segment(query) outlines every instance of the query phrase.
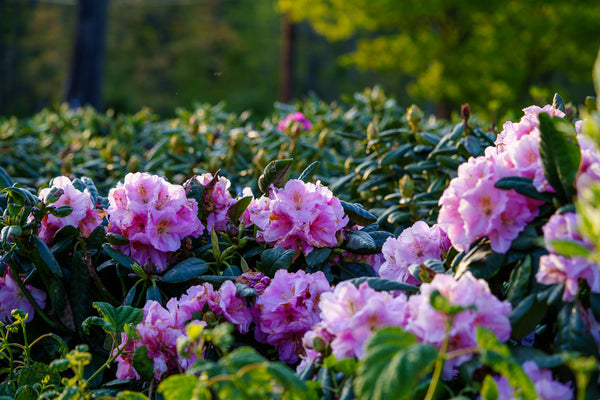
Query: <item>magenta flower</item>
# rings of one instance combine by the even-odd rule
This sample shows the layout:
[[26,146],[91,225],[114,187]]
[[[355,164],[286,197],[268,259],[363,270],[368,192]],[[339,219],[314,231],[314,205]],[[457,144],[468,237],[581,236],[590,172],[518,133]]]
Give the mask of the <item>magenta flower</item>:
[[246,304],[246,300],[238,297],[236,297],[237,290],[235,284],[231,281],[227,281],[221,285],[221,286],[217,292],[213,292],[214,296],[209,296],[208,303],[211,309],[215,314],[222,315],[228,321],[237,327],[240,333],[247,333],[252,322],[252,316]]
[[[26,321],[28,322],[32,320],[34,316],[34,307],[21,291],[16,281],[12,276],[9,270],[7,270],[3,277],[0,277],[0,321],[7,322],[11,322],[11,314],[12,310],[19,309],[28,315]],[[46,294],[45,292],[30,285],[25,285],[25,287],[42,310],[45,306],[46,298]]]
[[120,234],[129,239],[129,245],[120,247],[121,251],[130,256],[142,265],[151,264],[159,271],[165,271],[169,254],[179,249],[181,245],[181,241],[187,237],[196,237],[202,233],[204,227],[198,218],[198,206],[195,200],[186,198],[183,186],[170,184],[163,178],[145,173],[128,173],[125,178],[123,183],[119,182],[116,188],[111,189],[109,193],[109,206],[106,211],[109,222],[108,231]]
[[257,300],[257,304],[260,311],[260,320],[258,327],[266,336],[266,341],[277,348],[280,360],[287,363],[293,363],[298,360],[299,355],[303,354],[302,341],[304,334],[320,321],[318,305],[322,294],[331,290],[329,283],[322,272],[311,274],[300,270],[294,273],[278,269],[269,286]]
[[[448,316],[434,309],[430,303],[430,297],[435,289],[453,305],[476,308],[462,311],[455,315],[450,331],[450,338],[448,351],[452,351],[477,346],[476,337],[476,330],[478,326],[492,330],[501,342],[510,339],[511,327],[509,316],[512,306],[506,301],[500,301],[491,293],[485,280],[475,278],[468,270],[459,280],[455,280],[451,275],[443,274],[437,274],[431,283],[423,283],[420,288],[420,293],[412,296],[408,299],[410,314],[405,327],[407,331],[415,334],[420,341],[440,347],[445,337],[445,327]],[[444,375],[448,378],[452,376],[452,368],[470,359],[472,355],[464,355],[452,359],[444,365]]]
[[425,221],[418,221],[411,227],[404,230],[398,238],[388,238],[382,248],[382,252],[385,258],[385,262],[381,266],[379,270],[379,275],[384,278],[395,280],[411,284],[420,284],[420,282],[409,273],[408,267],[413,264],[420,264],[430,259],[434,259],[441,260],[442,253],[448,250],[450,246],[449,240],[445,232],[436,224],[430,228]]
[[295,112],[287,115],[283,120],[279,122],[277,126],[280,131],[285,131],[289,129],[293,129],[296,131],[304,130],[308,130],[312,128],[312,123],[305,117],[303,113],[299,112]]
[[[215,184],[210,189],[206,189],[209,193],[205,192],[204,196],[205,202],[204,206],[205,210],[210,212],[207,217],[206,226],[208,233],[214,229],[218,231],[225,231],[227,226],[228,216],[229,210],[236,202],[228,190],[232,183],[226,177],[219,177]],[[208,173],[196,177],[196,180],[202,185],[206,187],[214,178],[212,174]]]
[[57,217],[51,214],[44,217],[41,222],[41,226],[38,232],[38,236],[47,244],[51,243],[53,237],[56,232],[64,226],[70,225],[76,227],[86,239],[95,228],[101,224],[104,214],[101,210],[95,209],[92,203],[90,193],[86,190],[82,192],[75,188],[69,178],[64,176],[53,178],[50,187],[42,189],[39,194],[40,201],[46,202],[52,188],[57,188],[62,190],[62,194],[52,205],[57,208],[61,206],[70,206],[73,210],[68,216],[62,217]]
[[279,247],[302,251],[305,255],[310,253],[314,248],[336,246],[341,238],[341,230],[348,224],[348,219],[339,200],[332,194],[330,190],[320,184],[306,183],[300,180],[289,180],[282,189],[272,188],[268,196],[253,200],[243,216],[258,228],[257,239]]

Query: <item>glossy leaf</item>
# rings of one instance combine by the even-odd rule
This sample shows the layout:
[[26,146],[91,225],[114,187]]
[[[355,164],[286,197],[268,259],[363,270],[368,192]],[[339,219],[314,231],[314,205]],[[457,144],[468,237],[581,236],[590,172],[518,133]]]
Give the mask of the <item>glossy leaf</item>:
[[319,161],[315,161],[309,165],[300,175],[298,179],[305,182],[309,182],[318,170],[320,166],[320,162]]
[[258,186],[261,192],[268,195],[271,185],[277,188],[281,187],[285,182],[292,164],[292,159],[285,159],[283,160],[276,160],[269,163],[265,168],[262,175],[259,177]]
[[350,203],[340,200],[340,202],[347,216],[355,223],[362,226],[366,226],[371,224],[377,221],[377,218],[371,213],[366,210],[362,205],[358,204]]
[[380,291],[388,291],[397,290],[411,292],[416,292],[420,289],[416,286],[397,281],[376,277],[360,277],[358,278],[351,279],[347,281],[358,287],[361,283],[366,282],[372,289]]
[[374,254],[378,251],[377,246],[374,239],[366,232],[351,229],[344,232],[345,239],[341,247],[353,253],[362,254]]
[[201,259],[194,257],[190,257],[170,268],[162,277],[162,282],[171,283],[179,283],[188,281],[201,275],[208,271],[209,267],[208,263]]
[[533,179],[531,178],[513,176],[515,177],[505,177],[500,179],[495,185],[496,188],[507,190],[513,189],[518,193],[530,198],[547,202],[551,202],[553,196],[548,193],[539,193],[533,184]]

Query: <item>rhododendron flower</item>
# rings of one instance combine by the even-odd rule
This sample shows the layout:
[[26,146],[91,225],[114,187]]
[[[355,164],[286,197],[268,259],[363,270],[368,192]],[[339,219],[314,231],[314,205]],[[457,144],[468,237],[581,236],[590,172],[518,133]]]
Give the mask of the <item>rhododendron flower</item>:
[[363,357],[366,343],[374,331],[386,326],[402,326],[406,324],[409,314],[407,300],[404,294],[394,297],[390,292],[379,292],[373,289],[364,281],[358,288],[349,282],[342,282],[335,287],[334,291],[322,294],[319,306],[323,320],[320,325],[333,337],[330,343],[332,352],[338,359],[355,357],[359,359]]
[[421,283],[409,273],[408,267],[413,264],[420,264],[430,259],[434,259],[441,260],[442,252],[446,252],[450,246],[449,240],[445,232],[436,224],[430,228],[426,222],[422,221],[418,221],[411,227],[406,229],[400,234],[398,238],[388,238],[384,243],[382,249],[385,261],[381,266],[379,270],[379,275],[384,278],[395,280],[411,284],[417,284]]
[[171,184],[159,176],[142,173],[130,173],[126,175],[123,183],[119,182],[116,188],[111,189],[109,193],[109,206],[106,211],[109,222],[108,231],[120,234],[130,240],[129,245],[118,248],[142,265],[153,264],[160,271],[164,271],[166,267],[168,254],[179,249],[183,239],[189,236],[196,237],[202,233],[204,227],[198,218],[198,206],[195,200],[186,198],[183,186]]
[[[3,277],[0,277],[0,321],[7,322],[11,322],[11,314],[12,310],[19,309],[28,315],[26,321],[28,322],[32,320],[34,316],[34,307],[25,296],[22,292],[15,279],[11,274],[9,270],[7,270]],[[46,298],[46,294],[45,292],[30,285],[26,285],[25,287],[42,310],[45,306]]]
[[68,225],[76,227],[81,232],[84,237],[88,237],[95,228],[101,224],[104,214],[102,210],[95,209],[92,203],[90,194],[87,189],[82,192],[76,188],[68,177],[62,176],[52,179],[50,187],[42,189],[39,194],[40,201],[46,202],[53,187],[59,189],[63,192],[56,201],[51,205],[55,207],[68,206],[72,207],[72,212],[68,215],[64,217],[57,217],[51,214],[46,215],[42,220],[38,235],[43,241],[49,244],[52,240],[55,233],[61,228]]
[[[167,373],[180,372],[186,369],[196,361],[195,356],[187,358],[177,353],[177,344],[178,338],[186,336],[186,325],[191,323],[206,326],[206,321],[194,318],[198,316],[204,316],[207,304],[212,313],[223,318],[236,326],[241,333],[248,332],[252,317],[244,299],[236,297],[236,288],[232,281],[227,281],[216,292],[211,284],[207,283],[190,287],[180,299],[172,298],[166,303],[166,308],[156,301],[148,301],[144,307],[144,318],[136,327],[139,338],[127,343],[125,334],[122,335],[122,342],[121,349],[125,351],[115,359],[118,364],[117,375],[118,379],[139,379],[139,375],[132,366],[133,351],[142,345],[147,347],[149,358],[153,361],[154,377],[159,380]],[[210,315],[209,320],[214,320],[214,316]]]
[[207,173],[196,177],[196,179],[201,185],[206,187],[204,195],[205,204],[203,206],[205,211],[209,212],[206,223],[208,233],[214,229],[218,231],[225,231],[227,226],[228,216],[229,210],[236,202],[228,190],[232,183],[226,177],[219,177],[213,185],[209,185],[214,179],[213,174]]
[[[409,298],[408,303],[410,314],[405,329],[416,335],[420,341],[440,347],[444,341],[446,322],[449,317],[433,308],[430,303],[430,296],[436,290],[453,305],[468,307],[475,306],[460,312],[454,316],[452,325],[449,332],[450,336],[448,351],[452,351],[477,346],[476,335],[476,330],[478,326],[486,328],[492,331],[501,342],[510,339],[511,327],[509,316],[512,306],[506,301],[501,301],[492,294],[486,281],[474,278],[468,270],[456,281],[451,275],[443,274],[436,274],[431,283],[423,283],[420,288],[420,293]],[[447,378],[451,377],[453,368],[470,359],[472,355],[463,355],[445,362],[443,375]]]
[[341,231],[348,223],[348,219],[340,202],[328,189],[319,184],[307,183],[300,180],[289,180],[282,189],[272,187],[268,196],[253,200],[245,212],[244,217],[258,228],[257,239],[282,248],[302,251],[305,255],[310,253],[314,248],[336,246],[341,237]]
[[260,320],[258,327],[266,336],[266,341],[277,348],[280,360],[287,363],[294,363],[303,352],[302,341],[304,334],[320,321],[318,305],[322,294],[331,290],[330,286],[324,274],[320,271],[313,274],[307,273],[301,270],[292,274],[285,270],[278,270],[265,291],[257,300],[257,304],[260,311]]
[[[526,361],[522,366],[523,370],[533,383],[537,394],[537,399],[542,400],[572,400],[574,395],[571,382],[564,384],[553,379],[552,372],[549,370],[539,368],[535,362],[531,361]],[[510,385],[507,378],[501,376],[499,377],[494,377],[498,391],[498,395],[497,400],[517,400],[521,398],[518,394],[518,390]],[[483,397],[478,397],[479,400]]]
[[303,113],[299,112],[295,112],[287,115],[283,120],[279,122],[277,126],[279,130],[284,131],[290,128],[296,123],[297,129],[310,130],[313,124],[305,117]]
[[545,248],[552,253],[548,255],[543,255],[540,259],[538,272],[536,274],[536,280],[540,283],[548,285],[563,283],[565,284],[565,289],[563,293],[563,300],[568,301],[572,301],[575,297],[579,289],[579,280],[585,280],[593,293],[600,293],[600,267],[593,263],[582,257],[565,257],[554,253],[555,249],[552,244],[552,240],[565,240],[575,242],[583,246],[591,249],[592,245],[581,237],[577,231],[578,227],[577,214],[570,212],[562,214],[554,214],[542,229],[544,234]]

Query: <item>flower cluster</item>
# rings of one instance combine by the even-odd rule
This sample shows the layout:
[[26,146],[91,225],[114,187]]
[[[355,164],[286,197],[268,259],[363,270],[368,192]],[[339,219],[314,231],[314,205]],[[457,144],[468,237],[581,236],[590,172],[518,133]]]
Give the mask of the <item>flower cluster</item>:
[[109,222],[108,231],[120,234],[129,239],[129,244],[119,249],[142,265],[149,263],[154,264],[159,271],[166,270],[168,253],[180,249],[182,239],[189,236],[196,237],[202,233],[204,227],[198,218],[198,205],[194,199],[187,199],[184,188],[179,185],[171,184],[161,177],[144,173],[128,173],[124,179],[123,183],[119,182],[116,188],[111,189],[109,193],[109,201],[110,205],[106,211]]
[[[31,321],[34,315],[34,307],[25,296],[20,289],[15,279],[8,270],[3,277],[0,277],[0,321],[9,322],[12,310],[19,309],[28,315],[26,322]],[[30,285],[26,285],[25,287],[31,295],[40,308],[44,309],[46,300],[46,294],[45,292]]]
[[[536,363],[532,361],[526,361],[522,366],[523,370],[533,383],[539,400],[571,400],[575,397],[570,383],[564,384],[553,379],[551,370],[540,369]],[[498,395],[497,400],[515,400],[521,397],[517,397],[517,389],[511,386],[507,378],[503,377],[494,378],[498,391]],[[481,400],[482,396],[477,399]]]
[[[449,333],[450,337],[448,351],[462,349],[477,346],[476,337],[477,326],[492,330],[501,342],[510,339],[511,327],[509,316],[512,309],[510,303],[498,300],[490,291],[488,284],[485,280],[475,278],[468,270],[457,281],[450,275],[437,273],[431,283],[425,283],[421,285],[419,294],[409,297],[410,317],[406,326],[406,330],[416,335],[420,341],[440,347],[444,341],[446,321],[450,317],[434,309],[430,303],[431,294],[436,290],[452,304],[467,308],[454,316]],[[445,377],[451,376],[452,368],[470,359],[472,355],[463,355],[447,361],[444,366]]]
[[62,217],[58,217],[51,214],[46,215],[42,220],[38,235],[43,241],[49,244],[52,240],[55,233],[61,228],[68,225],[74,226],[81,232],[84,237],[88,237],[95,228],[101,224],[104,215],[103,211],[94,208],[90,194],[87,190],[81,191],[76,188],[68,177],[62,176],[52,179],[50,187],[42,189],[39,194],[40,201],[46,202],[50,196],[52,189],[57,188],[61,193],[57,200],[52,203],[53,207],[69,206],[73,209],[69,215]]
[[254,224],[258,228],[257,239],[282,248],[302,251],[305,255],[310,253],[314,248],[336,246],[341,238],[341,231],[348,223],[348,219],[340,202],[329,189],[319,184],[307,183],[294,179],[288,181],[282,189],[272,187],[268,196],[253,200],[245,212],[244,217],[247,222]]
[[569,212],[562,214],[554,214],[542,229],[544,234],[545,246],[551,254],[540,257],[539,269],[536,275],[536,280],[540,283],[547,285],[564,283],[565,287],[563,294],[563,301],[573,301],[579,289],[579,280],[585,280],[593,293],[600,293],[600,270],[599,266],[582,257],[567,257],[557,254],[551,241],[558,240],[565,240],[574,242],[588,248],[592,247],[591,243],[584,240],[577,231],[578,222],[576,213]]
[[[436,290],[453,305],[461,306],[466,309],[453,316],[450,334],[448,351],[458,350],[477,346],[476,337],[476,327],[484,327],[494,332],[500,341],[509,340],[511,329],[509,315],[511,311],[510,303],[498,300],[490,291],[486,281],[474,278],[470,272],[466,272],[460,279],[456,280],[449,274],[436,274],[431,283],[422,283],[420,293],[407,299],[404,294],[395,295],[385,292],[377,292],[364,283],[357,288],[349,282],[343,282],[337,285],[333,292],[323,294],[319,305],[322,321],[306,334],[303,341],[307,360],[312,360],[320,356],[321,349],[315,349],[314,344],[320,342],[323,347],[329,345],[333,354],[338,358],[354,357],[361,358],[364,354],[364,346],[374,331],[386,326],[399,326],[412,333],[422,342],[441,347],[446,335],[446,326],[449,316],[433,308],[430,302],[431,294]],[[471,355],[466,354],[449,360],[445,365],[445,376],[450,377],[454,367],[470,359]]]
[[214,178],[212,174],[207,173],[196,177],[196,179],[201,185],[205,187],[203,211],[208,213],[206,224],[207,232],[214,230],[221,231],[225,231],[227,227],[228,216],[229,210],[236,202],[228,190],[232,183],[227,178],[223,177]]
[[400,234],[398,238],[388,238],[383,245],[382,252],[385,258],[385,262],[381,266],[378,272],[381,277],[411,284],[419,284],[420,282],[409,273],[408,267],[413,264],[420,264],[430,259],[434,259],[441,260],[442,256],[450,247],[450,242],[445,232],[437,225],[429,227],[427,223],[423,221],[418,221],[411,227],[406,229]]
[[[188,358],[179,355],[177,351],[177,339],[186,335],[186,325],[190,323],[206,326],[206,321],[194,319],[195,313],[203,314],[209,320],[220,317],[235,325],[241,333],[247,333],[252,322],[252,316],[243,299],[236,297],[236,287],[231,281],[227,281],[216,292],[209,283],[190,287],[178,301],[175,297],[168,301],[165,308],[155,301],[148,301],[144,308],[144,318],[136,327],[136,332],[140,337],[128,342],[124,333],[122,337],[123,341],[121,349],[122,353],[116,358],[118,365],[116,376],[120,379],[139,379],[139,375],[133,367],[133,353],[139,346],[146,346],[148,353],[154,368],[154,377],[160,381],[164,374],[185,370],[195,361],[194,357]],[[213,315],[207,315],[205,305],[209,308]]]
[[524,109],[525,114],[519,123],[508,122],[504,124],[503,130],[498,136],[494,146],[486,148],[484,156],[470,159],[459,167],[457,177],[453,179],[439,200],[440,209],[438,222],[442,229],[447,232],[453,246],[461,251],[467,251],[475,240],[487,236],[494,251],[504,253],[509,249],[512,242],[525,227],[530,222],[538,215],[538,209],[542,202],[521,195],[512,190],[496,189],[495,184],[502,178],[512,176],[532,178],[534,185],[538,191],[555,191],[548,183],[544,176],[538,149],[540,136],[538,115],[543,112],[555,116],[564,117],[564,113],[550,106],[542,108],[533,106]]
[[295,112],[287,115],[284,119],[279,122],[277,126],[279,130],[284,131],[288,129],[303,130],[308,130],[312,128],[312,123],[305,117],[303,113],[299,112]]
[[323,272],[311,274],[300,270],[294,273],[283,270],[278,270],[263,294],[257,298],[257,306],[260,311],[256,329],[260,332],[256,335],[257,340],[262,340],[276,347],[279,352],[279,360],[288,363],[295,363],[303,352],[302,341],[304,334],[320,321],[320,311],[318,307],[321,295],[332,290]]

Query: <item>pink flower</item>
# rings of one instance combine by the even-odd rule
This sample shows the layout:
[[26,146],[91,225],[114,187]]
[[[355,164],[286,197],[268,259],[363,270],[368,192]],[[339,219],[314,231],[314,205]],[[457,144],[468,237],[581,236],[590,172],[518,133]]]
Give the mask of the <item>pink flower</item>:
[[374,331],[386,326],[402,326],[406,324],[408,317],[408,306],[406,297],[403,293],[395,298],[390,292],[378,292],[371,288],[365,281],[357,288],[350,282],[342,282],[335,287],[334,292],[324,293],[319,304],[323,319],[321,323],[328,333],[332,335],[331,346],[332,352],[338,359],[355,357],[359,359],[363,357],[366,343]]
[[228,321],[235,325],[240,332],[241,333],[247,333],[252,322],[252,316],[246,304],[246,300],[236,297],[237,290],[235,284],[231,281],[226,281],[213,296],[208,297],[208,303],[212,311],[217,314],[222,315]]
[[587,282],[590,289],[593,293],[600,293],[600,270],[599,266],[581,257],[564,257],[555,253],[555,249],[552,244],[552,240],[566,240],[575,242],[585,247],[591,248],[591,244],[583,239],[578,232],[578,226],[577,215],[571,212],[562,214],[554,214],[542,229],[544,234],[545,246],[551,254],[545,255],[540,258],[539,268],[536,274],[536,279],[539,283],[547,285],[565,283],[565,289],[563,295],[563,300],[568,301],[572,301],[575,297],[579,289],[579,281],[583,280]]
[[[551,370],[540,369],[534,361],[526,361],[522,366],[524,371],[533,383],[539,400],[572,400],[574,396],[571,382],[564,384],[553,379]],[[517,389],[510,386],[507,378],[502,376],[493,378],[495,379],[499,395],[497,400],[516,400],[521,398],[517,396]],[[480,396],[478,400],[482,399]]]
[[206,224],[208,233],[213,230],[226,231],[229,210],[236,202],[228,190],[231,184],[227,178],[223,177],[219,177],[213,185],[209,187],[209,183],[214,179],[213,174],[207,173],[196,177],[196,180],[202,185],[206,187],[204,195],[205,202],[204,209],[209,212]]
[[198,206],[195,200],[186,198],[185,189],[179,185],[174,185],[157,176],[144,173],[128,173],[125,178],[123,183],[119,182],[116,188],[111,189],[109,193],[109,206],[106,211],[109,221],[108,231],[120,234],[129,239],[129,245],[120,247],[120,251],[130,256],[142,265],[150,264],[156,267],[159,272],[166,269],[168,255],[180,248],[182,240],[188,237],[196,237],[202,233],[204,227],[198,218]]
[[329,190],[319,184],[308,183],[298,180],[289,180],[282,189],[272,188],[268,197],[253,200],[245,212],[244,217],[258,228],[257,239],[282,248],[298,250],[302,251],[305,255],[310,253],[315,248],[336,246],[341,236],[341,230],[348,224],[348,219],[339,200]]
[[382,248],[382,252],[385,258],[385,262],[381,266],[379,270],[379,275],[384,278],[395,280],[411,284],[419,284],[420,282],[409,274],[408,267],[413,264],[420,264],[430,259],[434,259],[441,260],[442,255],[442,251],[448,251],[450,244],[447,235],[437,224],[430,228],[425,221],[418,221],[411,227],[404,230],[398,238],[388,238]]
[[[3,277],[0,277],[0,321],[9,322],[11,321],[11,314],[12,310],[19,309],[28,315],[26,321],[28,322],[32,320],[34,316],[34,307],[21,291],[16,281],[12,276],[9,270],[7,270]],[[42,310],[45,306],[46,298],[46,294],[45,292],[30,285],[25,285],[25,287]]]
[[[420,341],[440,347],[445,337],[445,327],[448,316],[434,309],[430,303],[430,295],[436,290],[452,304],[464,307],[474,306],[475,309],[467,309],[455,315],[450,331],[449,351],[477,346],[476,337],[476,328],[480,326],[492,330],[501,342],[510,339],[511,327],[509,316],[512,307],[509,302],[499,300],[490,292],[487,281],[475,278],[468,270],[459,280],[455,280],[451,275],[443,274],[437,274],[431,283],[423,283],[420,288],[420,293],[409,298],[408,303],[410,313],[406,326],[406,330],[416,335]],[[454,367],[470,359],[472,355],[465,355],[454,358],[444,365],[444,376],[450,377]]]
[[312,128],[312,123],[305,117],[303,113],[299,112],[295,112],[287,115],[283,120],[279,122],[277,126],[280,131],[284,131],[288,129],[303,130],[308,130]]
[[280,360],[287,363],[294,363],[303,352],[302,343],[302,337],[314,325],[320,321],[318,305],[322,294],[331,290],[330,286],[324,274],[320,271],[314,274],[310,274],[300,270],[294,273],[278,269],[269,286],[257,300],[257,304],[260,311],[260,320],[258,328],[266,335],[266,342],[278,348]]
[[61,228],[68,225],[76,227],[81,232],[84,237],[88,237],[95,228],[101,224],[104,215],[103,211],[95,209],[92,203],[90,193],[86,190],[82,192],[75,188],[69,178],[64,176],[60,176],[53,179],[50,187],[42,189],[39,194],[40,201],[46,202],[53,187],[63,191],[59,198],[51,205],[57,208],[63,206],[70,206],[73,210],[68,216],[62,217],[57,217],[51,214],[45,216],[42,220],[38,235],[46,243],[51,243],[54,234]]

